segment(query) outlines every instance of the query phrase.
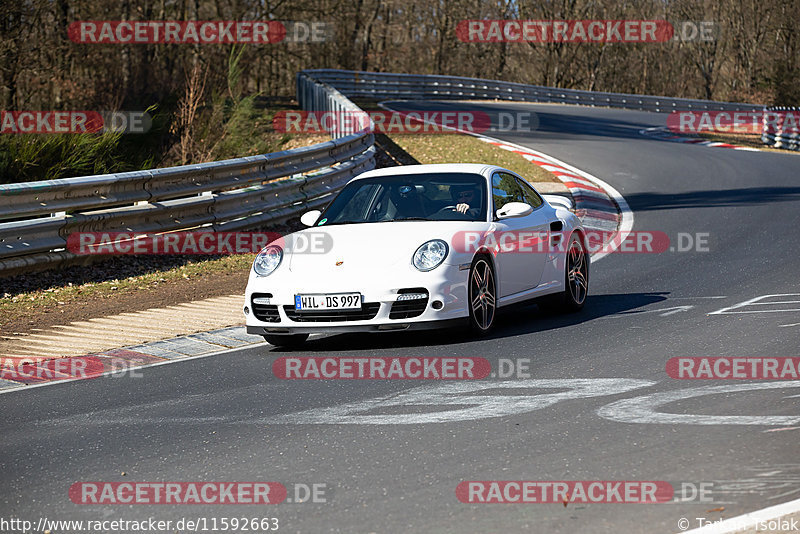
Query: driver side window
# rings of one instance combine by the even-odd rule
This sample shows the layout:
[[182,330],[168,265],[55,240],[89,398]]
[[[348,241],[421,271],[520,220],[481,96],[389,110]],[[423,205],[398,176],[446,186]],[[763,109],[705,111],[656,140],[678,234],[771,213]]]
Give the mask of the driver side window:
[[525,202],[523,191],[514,176],[506,173],[495,173],[492,177],[492,196],[494,204],[493,213],[509,202]]

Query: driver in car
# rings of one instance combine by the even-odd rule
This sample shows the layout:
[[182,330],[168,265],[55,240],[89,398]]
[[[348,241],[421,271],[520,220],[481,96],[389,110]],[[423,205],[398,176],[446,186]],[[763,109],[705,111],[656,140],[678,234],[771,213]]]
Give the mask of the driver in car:
[[465,185],[461,186],[451,186],[450,192],[455,205],[455,210],[460,213],[469,215],[474,217],[480,213],[480,197],[477,187],[470,185]]

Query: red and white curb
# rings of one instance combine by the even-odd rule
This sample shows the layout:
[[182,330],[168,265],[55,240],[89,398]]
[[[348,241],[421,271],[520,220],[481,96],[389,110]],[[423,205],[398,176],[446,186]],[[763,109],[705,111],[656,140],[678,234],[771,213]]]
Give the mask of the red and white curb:
[[[596,262],[615,250],[621,245],[632,230],[634,219],[633,213],[620,193],[610,185],[598,178],[575,167],[539,151],[467,130],[449,127],[444,128],[473,136],[496,147],[516,153],[534,164],[538,165],[554,174],[568,189],[573,199],[576,214],[587,231],[601,231],[606,239],[601,248],[602,252],[592,254],[592,261]],[[393,102],[409,102],[406,100],[394,100],[377,103],[380,108],[388,111],[404,114],[404,112],[393,110],[389,104]]]
[[477,134],[478,139],[498,147],[518,154],[529,161],[552,173],[567,187],[573,199],[576,214],[587,231],[597,231],[608,237],[602,248],[603,252],[593,254],[591,259],[595,262],[612,252],[623,242],[633,228],[634,216],[624,198],[616,189],[598,178],[544,153],[516,144]]
[[677,135],[666,127],[653,127],[640,130],[639,133],[645,136],[667,141],[676,142],[701,146],[708,147],[726,148],[736,150],[762,152],[759,148],[747,147],[721,142],[711,141],[696,137],[686,137]]

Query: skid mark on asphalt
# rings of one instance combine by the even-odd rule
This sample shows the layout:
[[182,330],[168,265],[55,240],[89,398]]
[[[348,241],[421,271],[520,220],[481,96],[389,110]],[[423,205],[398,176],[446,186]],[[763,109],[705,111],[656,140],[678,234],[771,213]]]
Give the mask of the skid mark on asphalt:
[[[800,298],[790,298],[793,297],[800,297],[800,293],[790,293],[786,294],[772,294],[759,296],[739,303],[732,306],[722,308],[708,314],[710,315],[739,314],[750,313],[769,313],[792,312],[800,312],[800,307],[796,306],[800,303]],[[780,300],[765,300],[776,298]],[[771,307],[778,306],[778,308]]]
[[638,315],[652,313],[657,313],[659,316],[664,317],[683,312],[687,312],[695,307],[692,305],[681,305],[677,306],[648,310],[635,310],[620,312],[600,317],[597,319],[616,319],[628,317],[634,315]]
[[680,136],[673,133],[666,127],[653,127],[640,130],[639,132],[641,135],[666,141],[676,142],[708,147],[726,148],[736,150],[759,152],[763,152],[759,148],[747,147],[721,142],[712,141],[701,138]]

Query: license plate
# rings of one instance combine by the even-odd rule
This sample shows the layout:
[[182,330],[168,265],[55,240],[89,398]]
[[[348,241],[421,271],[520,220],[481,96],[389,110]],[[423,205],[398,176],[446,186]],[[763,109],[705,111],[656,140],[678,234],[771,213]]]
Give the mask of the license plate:
[[295,296],[295,307],[296,311],[313,311],[336,310],[361,310],[361,293],[337,293],[335,294],[308,294]]

